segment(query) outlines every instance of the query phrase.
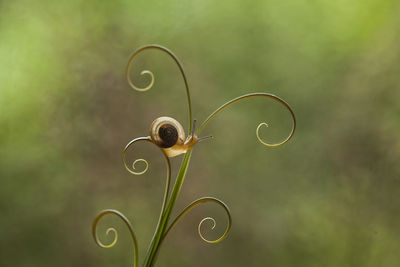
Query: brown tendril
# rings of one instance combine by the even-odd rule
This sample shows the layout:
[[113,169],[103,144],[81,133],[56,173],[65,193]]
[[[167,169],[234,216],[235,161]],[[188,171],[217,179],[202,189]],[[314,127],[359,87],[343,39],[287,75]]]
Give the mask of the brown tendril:
[[136,237],[134,233],[133,228],[129,220],[120,212],[116,210],[108,209],[100,212],[96,217],[93,223],[92,231],[93,237],[97,245],[103,248],[110,248],[114,246],[117,242],[118,240],[118,233],[116,229],[112,227],[111,227],[106,230],[106,234],[108,235],[110,231],[114,233],[114,239],[110,244],[106,245],[101,242],[98,236],[97,231],[98,224],[101,218],[106,215],[111,214],[115,215],[116,216],[122,220],[128,228],[132,238],[134,247],[134,267],[138,267],[138,246]]
[[126,69],[126,78],[130,86],[136,91],[143,92],[151,89],[154,84],[155,79],[154,75],[151,71],[147,70],[143,70],[140,74],[142,75],[147,74],[150,76],[151,80],[149,85],[143,88],[136,87],[131,80],[130,75],[131,66],[134,60],[139,53],[145,50],[151,49],[155,49],[160,50],[166,53],[174,60],[178,67],[182,75],[184,82],[186,90],[188,104],[189,122],[189,133],[192,129],[191,121],[192,123],[192,118],[191,101],[189,87],[185,73],[182,65],[176,55],[172,51],[162,46],[153,44],[151,45],[146,45],[139,48],[133,53],[128,62]]
[[264,122],[259,124],[256,130],[256,137],[263,145],[271,147],[276,147],[284,144],[290,140],[294,133],[296,128],[296,119],[293,111],[289,105],[282,99],[272,94],[264,93],[249,93],[251,94],[246,94],[233,99],[227,102],[221,106],[212,113],[207,118],[202,124],[198,130],[197,135],[201,134],[200,133],[212,118],[213,118],[221,111],[229,106],[242,100],[254,97],[265,97],[270,98],[278,102],[284,106],[290,113],[293,121],[292,128],[290,133],[282,142],[272,144],[264,142],[259,135],[259,131],[262,126],[269,126]]

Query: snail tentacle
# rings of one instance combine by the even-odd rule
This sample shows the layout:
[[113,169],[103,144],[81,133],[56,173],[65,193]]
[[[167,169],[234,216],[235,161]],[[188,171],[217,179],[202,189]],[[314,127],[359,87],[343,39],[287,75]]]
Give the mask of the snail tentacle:
[[251,94],[246,94],[233,99],[227,102],[218,108],[212,113],[210,114],[200,127],[197,133],[198,135],[201,132],[211,119],[213,119],[216,115],[229,106],[242,100],[255,97],[264,97],[272,99],[277,102],[283,105],[290,113],[293,122],[291,131],[287,137],[282,141],[278,143],[272,143],[274,144],[267,143],[262,140],[259,135],[259,131],[262,126],[269,126],[264,122],[259,124],[256,130],[256,137],[263,145],[271,147],[276,147],[284,144],[289,141],[294,134],[296,127],[296,119],[293,111],[289,104],[282,99],[272,94],[264,93],[249,93]]
[[110,248],[114,246],[117,242],[118,240],[118,233],[116,229],[112,227],[108,228],[106,231],[107,236],[110,232],[114,232],[114,239],[110,244],[106,245],[101,242],[98,236],[97,231],[98,224],[102,217],[106,216],[104,215],[112,214],[116,216],[122,220],[128,228],[133,241],[134,251],[134,267],[138,267],[138,246],[136,237],[131,224],[129,220],[120,212],[116,210],[111,209],[107,209],[100,212],[96,217],[93,223],[92,232],[93,237],[97,245],[103,248]]
[[146,91],[151,89],[154,84],[155,79],[153,74],[150,70],[145,70],[140,73],[142,75],[146,74],[150,75],[151,80],[149,85],[143,88],[136,87],[133,83],[130,77],[130,72],[132,64],[137,55],[141,52],[145,50],[151,49],[155,49],[160,50],[166,53],[174,60],[178,67],[182,75],[184,82],[186,90],[187,99],[188,105],[189,127],[189,132],[191,132],[192,126],[191,124],[192,120],[192,110],[190,94],[189,86],[187,80],[182,64],[174,53],[168,49],[162,46],[153,44],[151,45],[146,45],[139,48],[133,53],[128,62],[126,69],[126,78],[129,84],[134,90],[142,92]]

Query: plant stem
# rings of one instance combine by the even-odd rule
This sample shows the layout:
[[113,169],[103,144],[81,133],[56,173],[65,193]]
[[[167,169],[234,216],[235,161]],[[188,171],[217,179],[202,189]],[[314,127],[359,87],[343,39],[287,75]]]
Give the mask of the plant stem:
[[181,167],[177,177],[166,209],[162,217],[161,222],[158,226],[152,243],[149,250],[145,262],[143,266],[150,267],[154,264],[155,258],[156,253],[159,248],[160,242],[166,230],[169,220],[172,211],[182,186],[190,160],[192,149],[189,149],[186,153],[182,161]]

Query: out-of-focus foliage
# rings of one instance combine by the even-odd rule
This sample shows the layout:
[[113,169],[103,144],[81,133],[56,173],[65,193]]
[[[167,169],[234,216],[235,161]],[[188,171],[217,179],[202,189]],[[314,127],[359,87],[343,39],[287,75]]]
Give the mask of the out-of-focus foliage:
[[[159,115],[174,116],[187,128],[186,106],[183,83],[177,69],[168,57],[157,51],[145,52],[138,58],[132,74],[139,85],[147,83],[138,73],[145,68],[155,71],[156,84],[149,92],[141,93],[130,90],[124,78],[124,70],[130,53],[139,46],[156,42],[173,50],[184,63],[192,91],[194,116],[201,121],[219,105],[240,94],[257,91],[270,92],[283,98],[291,104],[298,118],[298,127],[294,139],[282,147],[272,149],[261,146],[255,138],[255,127],[263,120],[271,125],[263,134],[267,140],[285,136],[290,126],[290,119],[281,106],[264,99],[238,104],[217,117],[203,133],[216,137],[195,147],[188,173],[175,213],[198,196],[209,195],[219,197],[230,206],[234,224],[229,238],[216,245],[204,244],[197,235],[196,228],[202,216],[215,215],[218,224],[215,232],[205,228],[203,232],[211,238],[224,230],[225,217],[223,211],[211,205],[198,209],[182,221],[165,242],[156,266],[326,266],[396,267],[400,265],[400,77],[400,3],[396,0],[369,0],[341,1],[313,0],[286,1],[274,0],[252,1],[176,1],[170,0],[118,1],[32,1],[0,1],[0,189],[1,231],[0,266],[130,266],[132,262],[131,242],[122,223],[111,217],[102,222],[103,228],[114,224],[120,231],[120,240],[115,248],[107,250],[98,248],[91,237],[91,223],[97,212],[105,208],[116,208],[131,219],[138,236],[142,259],[154,230],[163,192],[165,169],[160,153],[149,144],[139,145],[131,158],[143,157],[151,162],[148,174],[135,178],[122,168],[121,150],[131,138],[147,135],[150,122]],[[181,156],[172,161],[178,168]],[[101,233],[104,242],[112,238]]]

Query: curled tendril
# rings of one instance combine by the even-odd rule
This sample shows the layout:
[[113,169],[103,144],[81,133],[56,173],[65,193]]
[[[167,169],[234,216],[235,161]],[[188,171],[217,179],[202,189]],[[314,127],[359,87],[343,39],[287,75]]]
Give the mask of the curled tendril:
[[[148,167],[148,163],[146,160],[142,159],[136,159],[133,163],[131,168],[135,169],[135,164],[138,162],[144,162],[146,165],[144,170],[140,172],[135,172],[129,168],[126,162],[126,153],[129,148],[134,144],[137,142],[141,141],[145,141],[151,143],[155,145],[152,141],[150,137],[140,137],[132,140],[126,145],[123,151],[123,162],[125,167],[127,171],[133,174],[138,175],[144,174],[147,171]],[[164,156],[167,168],[167,176],[164,194],[161,210],[159,218],[157,225],[157,228],[159,228],[161,223],[162,217],[164,214],[170,189],[171,173],[171,167],[169,158],[165,152],[159,147],[157,146],[160,150]],[[156,236],[156,233],[154,233],[151,243],[153,243]]]
[[145,164],[146,165],[144,170],[140,172],[130,172],[136,175],[141,175],[145,173],[148,169],[148,162],[146,160],[142,159],[137,159],[133,162],[132,167],[132,169],[136,169],[135,167],[136,163],[140,162],[144,162]]
[[[126,145],[123,151],[123,162],[125,167],[127,171],[135,175],[140,175],[145,173],[148,169],[148,163],[146,160],[142,159],[137,159],[133,162],[132,166],[133,170],[129,168],[127,163],[126,162],[126,153],[129,148],[134,144],[137,142],[144,141],[154,144],[151,140],[151,138],[149,137],[140,137],[132,140]],[[164,151],[157,146],[157,148],[159,148],[163,155],[165,159],[167,168],[167,176],[165,190],[163,201],[163,202],[162,210],[161,215],[164,212],[170,186],[171,174],[171,170],[170,161],[168,157]],[[133,171],[135,168],[135,164],[139,162],[144,162],[146,165],[144,170],[140,172],[137,172]]]
[[[150,137],[140,137],[132,140],[126,145],[123,151],[123,163],[126,170],[131,173],[135,175],[141,175],[145,173],[148,169],[148,162],[144,159],[136,159],[132,164],[132,169],[130,168],[129,167],[126,161],[126,153],[129,148],[134,144],[137,142],[144,141],[146,141],[152,143]],[[145,163],[145,167],[143,171],[137,172],[133,171],[136,169],[135,166],[137,162],[141,162]]]
[[209,243],[216,243],[215,241],[211,241],[206,239],[201,233],[201,226],[203,223],[204,222],[208,220],[211,220],[213,224],[211,228],[213,230],[215,228],[216,224],[216,222],[214,218],[210,217],[205,217],[207,218],[203,218],[198,225],[198,233],[201,239],[206,242]]
[[117,243],[118,239],[118,233],[116,229],[112,227],[111,227],[107,229],[106,232],[107,236],[110,232],[113,232],[114,234],[114,238],[113,242],[108,245],[104,245],[98,238],[97,241],[98,245],[103,248],[110,248],[112,247]]
[[200,133],[212,118],[213,118],[220,112],[224,109],[233,104],[242,100],[255,97],[264,97],[272,99],[276,101],[281,104],[289,111],[293,121],[291,132],[289,134],[284,140],[278,143],[272,143],[274,144],[267,143],[262,140],[259,135],[259,130],[263,125],[268,126],[268,124],[264,122],[259,124],[256,130],[256,134],[257,138],[263,145],[271,147],[276,147],[284,144],[290,140],[294,133],[296,128],[296,119],[293,111],[289,105],[282,99],[274,95],[266,93],[252,93],[250,94],[242,95],[227,102],[221,106],[212,113],[207,118],[202,124],[198,130],[197,135],[201,134]]
[[155,78],[154,79],[154,75],[151,71],[147,70],[145,70],[140,73],[140,75],[142,75],[146,74],[150,75],[151,80],[149,85],[147,87],[141,88],[135,86],[132,82],[129,76],[126,78],[128,78],[128,82],[131,87],[135,90],[140,92],[144,92],[150,89],[151,89],[154,84]]
[[[269,127],[267,123],[263,122],[264,123],[260,123],[256,129],[256,136],[260,143],[261,143],[266,146],[274,146],[270,144],[264,142],[259,135],[259,131],[262,126]],[[279,143],[278,146],[280,145]]]
[[107,236],[110,232],[114,232],[114,239],[110,244],[106,245],[101,242],[98,236],[97,231],[98,224],[102,217],[106,216],[104,215],[112,214],[116,216],[122,220],[128,228],[132,238],[134,247],[134,267],[138,267],[138,246],[136,237],[134,233],[133,228],[130,222],[123,214],[116,210],[108,209],[100,212],[95,219],[93,223],[92,232],[95,241],[97,245],[103,248],[110,248],[112,247],[117,243],[118,239],[118,233],[116,229],[112,227],[108,228],[106,232]]
[[189,120],[189,129],[188,133],[192,131],[192,124],[191,126],[192,118],[191,101],[189,87],[185,73],[182,65],[177,57],[173,52],[166,48],[162,46],[158,45],[147,45],[139,48],[133,53],[128,62],[126,69],[126,78],[129,84],[134,90],[142,92],[149,90],[153,87],[155,79],[154,75],[151,71],[147,70],[142,71],[140,74],[143,75],[145,74],[150,75],[151,80],[149,85],[143,88],[140,88],[134,85],[130,77],[130,73],[132,64],[134,60],[138,54],[145,50],[151,49],[155,49],[160,50],[166,53],[174,60],[178,67],[182,75],[184,82],[186,90],[188,106]]
[[209,240],[204,237],[201,232],[201,227],[204,222],[210,219],[213,223],[212,229],[214,229],[216,225],[216,222],[214,218],[209,217],[203,218],[200,222],[198,226],[198,233],[201,239],[206,242],[209,243],[216,243],[220,242],[226,238],[230,231],[232,224],[232,220],[231,215],[229,209],[225,203],[220,200],[216,198],[210,197],[204,197],[197,200],[196,200],[186,207],[176,218],[171,224],[163,236],[163,240],[168,234],[171,230],[179,221],[182,217],[195,207],[200,204],[208,202],[213,202],[217,204],[222,207],[225,211],[228,217],[228,223],[226,228],[225,231],[222,236],[214,240]]

